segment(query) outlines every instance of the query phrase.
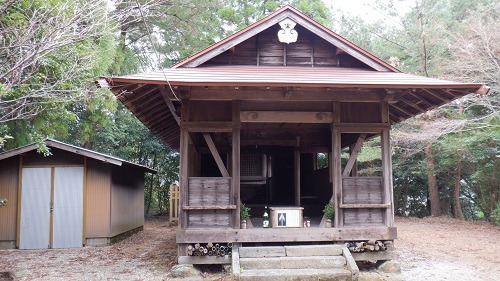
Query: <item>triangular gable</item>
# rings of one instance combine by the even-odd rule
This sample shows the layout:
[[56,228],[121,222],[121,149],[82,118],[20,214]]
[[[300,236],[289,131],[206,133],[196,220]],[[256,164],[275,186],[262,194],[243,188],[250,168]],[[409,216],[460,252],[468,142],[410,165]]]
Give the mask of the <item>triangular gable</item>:
[[276,26],[281,22],[287,18],[295,22],[299,26],[332,45],[332,47],[336,48],[358,60],[367,66],[378,71],[400,72],[400,71],[346,39],[323,26],[310,18],[298,10],[288,5],[286,5],[270,15],[211,46],[184,60],[173,66],[171,68],[189,67],[197,67],[222,54],[230,50],[245,41],[248,40],[256,35]]
[[[134,163],[112,156],[104,154],[98,152],[83,148],[61,142],[56,140],[50,139],[46,139],[44,142],[47,147],[60,149],[61,150],[91,158],[100,161],[118,166],[125,164],[141,169],[149,173],[156,174],[157,171],[149,168],[145,166]],[[20,147],[1,153],[0,154],[0,160],[6,159],[15,156],[32,151],[37,150],[38,148],[38,144],[34,143]]]

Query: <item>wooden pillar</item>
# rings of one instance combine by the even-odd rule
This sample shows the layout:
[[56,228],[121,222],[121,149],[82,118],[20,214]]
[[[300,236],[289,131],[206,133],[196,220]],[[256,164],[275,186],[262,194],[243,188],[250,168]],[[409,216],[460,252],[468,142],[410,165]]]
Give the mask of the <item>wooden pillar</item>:
[[[231,196],[232,204],[237,206],[236,210],[233,213],[233,228],[239,229],[240,225],[240,208],[241,204],[240,195],[240,148],[241,132],[240,128],[233,128],[232,133],[232,150],[231,154],[232,158],[231,171],[232,178],[231,189]],[[233,122],[240,122],[240,101],[233,101],[232,108],[232,116]]]
[[296,206],[300,206],[301,202],[300,177],[300,152],[297,148],[294,152],[294,182],[295,204]]
[[240,224],[240,207],[241,203],[240,196],[240,128],[235,128],[232,132],[232,190],[231,192],[232,198],[229,199],[233,201],[231,204],[238,206],[233,214],[233,228],[238,229]]
[[180,198],[179,203],[179,221],[178,228],[183,229],[187,228],[187,215],[185,210],[182,208],[187,205],[188,191],[188,184],[189,162],[189,134],[188,129],[182,127],[182,122],[189,122],[189,100],[182,100],[182,106],[180,136],[180,153],[179,190],[179,194]]
[[[392,172],[392,165],[390,135],[390,128],[384,128],[381,135],[382,157],[382,169],[384,181],[383,182],[384,189],[383,196],[384,204],[390,204],[390,208],[387,208],[385,214],[385,218],[384,218],[386,226],[390,227],[394,227],[394,208]],[[389,106],[388,102],[381,102],[381,118],[382,123],[390,123],[389,118]]]
[[336,227],[343,227],[343,215],[342,211],[339,207],[341,203],[342,193],[342,186],[341,147],[341,133],[340,129],[334,128],[332,130],[332,157],[333,155],[332,163],[333,191],[333,202],[336,210],[334,222]]
[[340,102],[333,102],[332,107],[332,115],[333,119],[332,130],[332,146],[331,151],[332,159],[331,163],[330,172],[332,176],[333,202],[335,209],[335,214],[334,223],[335,227],[343,227],[343,216],[342,209],[338,208],[341,203],[342,193],[342,178],[341,155],[341,130],[335,127],[335,123],[340,123],[341,119],[340,108]]

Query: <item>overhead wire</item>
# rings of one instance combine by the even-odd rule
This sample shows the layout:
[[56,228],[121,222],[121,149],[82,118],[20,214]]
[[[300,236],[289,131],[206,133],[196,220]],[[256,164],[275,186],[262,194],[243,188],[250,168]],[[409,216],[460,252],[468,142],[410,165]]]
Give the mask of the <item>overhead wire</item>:
[[[135,0],[136,3],[142,20],[143,21],[148,34],[148,38],[155,54],[157,58],[158,63],[162,62],[161,61],[161,57],[153,42],[152,37],[152,33],[146,21],[146,19],[142,10],[142,7],[138,0]],[[176,95],[174,90],[170,83],[168,78],[163,67],[160,67],[162,73],[168,85],[170,90],[176,99],[176,100],[180,100],[179,99]]]

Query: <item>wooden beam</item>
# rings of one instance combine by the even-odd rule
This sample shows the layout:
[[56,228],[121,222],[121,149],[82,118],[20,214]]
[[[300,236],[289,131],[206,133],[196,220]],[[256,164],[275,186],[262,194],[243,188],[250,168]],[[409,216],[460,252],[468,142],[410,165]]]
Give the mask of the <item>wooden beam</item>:
[[273,87],[270,89],[242,89],[226,88],[222,89],[216,88],[210,88],[206,89],[198,88],[194,88],[190,90],[190,100],[203,100],[226,101],[236,100],[255,101],[322,101],[329,102],[333,101],[352,102],[381,102],[385,97],[385,93],[382,97],[380,91],[371,89],[365,90],[350,89],[328,90],[322,87],[316,89],[312,88],[302,88],[300,89],[294,88],[293,93],[285,99],[283,95],[283,87]]
[[367,136],[367,134],[360,134],[356,143],[353,149],[349,159],[342,175],[343,177],[347,177],[350,173],[356,161],[361,148]]
[[241,111],[240,118],[241,122],[253,122],[257,123],[261,122],[270,123],[332,123],[332,112],[309,112],[287,111]]
[[379,133],[383,130],[389,128],[390,128],[390,124],[386,123],[332,123],[332,128],[338,129],[343,133]]
[[409,118],[414,116],[418,114],[419,113],[414,113],[410,112],[405,109],[401,107],[396,104],[392,104],[392,107],[407,115]]
[[394,227],[356,227],[334,228],[312,228],[296,228],[278,229],[274,228],[268,229],[261,228],[245,229],[230,229],[226,228],[212,229],[178,229],[176,236],[176,243],[206,243],[216,241],[220,243],[233,242],[243,243],[286,242],[295,242],[344,241],[367,240],[375,239],[380,240],[392,240],[397,238],[397,229]]
[[296,144],[296,140],[278,140],[272,139],[274,140],[267,139],[263,139],[265,140],[241,140],[241,146],[259,145],[263,146],[264,145],[283,146],[295,146]]
[[426,109],[422,108],[419,106],[408,100],[404,98],[400,98],[400,101],[403,103],[407,104],[407,105],[412,107],[417,110],[421,113],[423,113],[427,111]]
[[122,103],[128,107],[130,106],[128,105],[133,105],[133,103],[147,96],[151,93],[157,90],[154,86],[152,87],[146,91],[142,92],[137,93],[139,94],[133,93],[132,93],[129,95],[125,95],[119,96],[120,101],[122,101]]
[[176,112],[175,108],[172,102],[168,96],[168,93],[164,85],[158,85],[161,95],[166,103],[171,113],[178,125],[180,125],[180,119]]
[[203,136],[206,142],[215,161],[223,177],[230,177],[230,176],[221,158],[213,141],[209,133],[203,133]]
[[[357,177],[358,175],[357,163],[358,163],[357,159],[356,159],[349,174],[354,177]],[[355,144],[351,144],[350,146],[349,144],[349,154],[352,155],[354,150],[355,150]]]
[[182,122],[181,127],[188,129],[189,132],[200,132],[204,133],[211,132],[232,132],[233,128],[240,128],[241,126],[239,122]]
[[[441,96],[435,93],[430,90],[426,89],[422,89],[422,90],[436,98],[440,100],[444,103],[448,103],[452,101],[452,100],[449,99]],[[436,106],[438,106],[437,104]]]
[[228,205],[222,206],[216,205],[213,205],[209,206],[184,206],[183,209],[186,210],[234,210],[236,209],[236,205]]
[[363,208],[372,209],[389,208],[392,206],[389,204],[340,204],[339,208],[346,209],[358,209]]

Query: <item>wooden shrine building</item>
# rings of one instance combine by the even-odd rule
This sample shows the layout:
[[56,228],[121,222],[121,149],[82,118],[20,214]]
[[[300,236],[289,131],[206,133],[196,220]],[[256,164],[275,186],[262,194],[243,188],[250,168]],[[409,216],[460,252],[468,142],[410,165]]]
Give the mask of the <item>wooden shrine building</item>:
[[[103,79],[98,82],[101,87],[108,87],[167,147],[180,152],[180,210],[177,240],[180,258],[188,255],[194,243],[323,243],[372,240],[390,241],[397,237],[394,219],[390,134],[391,125],[440,106],[470,93],[487,93],[488,89],[482,85],[451,82],[405,74],[289,6],[284,6],[269,16],[165,70]],[[280,208],[289,207],[301,210],[300,222],[292,227],[263,229],[260,220],[265,206]],[[380,139],[380,159],[378,172],[368,175],[358,174],[356,167],[358,153],[366,139]],[[252,208],[252,228],[240,229],[240,207],[242,203]],[[324,228],[323,207],[331,201],[336,209],[333,228]],[[328,167],[320,167],[317,160],[320,153],[328,157]],[[303,216],[310,219],[312,227],[302,227]],[[349,158],[342,161],[342,151],[348,151]]]

